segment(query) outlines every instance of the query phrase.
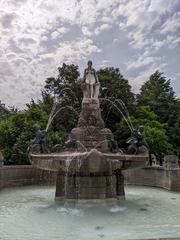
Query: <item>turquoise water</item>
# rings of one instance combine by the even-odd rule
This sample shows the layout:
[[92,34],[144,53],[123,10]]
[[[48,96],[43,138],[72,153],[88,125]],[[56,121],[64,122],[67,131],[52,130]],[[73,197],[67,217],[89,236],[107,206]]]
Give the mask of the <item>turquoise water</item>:
[[130,186],[126,188],[126,201],[121,201],[119,205],[111,203],[107,204],[80,204],[75,206],[54,202],[54,197],[55,191],[54,187],[25,187],[0,190],[0,239],[3,240],[76,240],[94,240],[102,239],[106,240],[135,239],[166,237],[180,237],[180,193],[169,192],[161,189],[145,187],[134,187]]

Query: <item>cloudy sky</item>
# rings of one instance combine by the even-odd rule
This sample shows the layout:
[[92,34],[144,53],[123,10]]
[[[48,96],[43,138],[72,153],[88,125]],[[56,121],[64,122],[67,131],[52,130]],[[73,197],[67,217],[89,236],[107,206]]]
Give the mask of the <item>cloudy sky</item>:
[[119,67],[122,73],[130,82],[135,92],[138,91],[143,82],[147,80],[149,75],[158,69],[163,72],[167,77],[172,79],[172,84],[177,95],[180,96],[180,4],[180,0],[0,0],[0,99],[8,106],[14,105],[22,108],[31,98],[38,99],[46,76],[57,76],[57,67],[64,62],[78,64],[81,70],[84,68],[88,59],[93,59],[95,69],[102,67],[111,66]]

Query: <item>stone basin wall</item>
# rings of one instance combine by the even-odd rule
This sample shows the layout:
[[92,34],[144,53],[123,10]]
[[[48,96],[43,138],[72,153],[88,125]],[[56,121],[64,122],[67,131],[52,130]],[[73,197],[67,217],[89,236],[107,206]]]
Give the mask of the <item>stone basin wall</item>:
[[[162,167],[148,167],[141,169],[134,169],[123,171],[124,179],[126,184],[144,186],[148,186],[159,187],[174,191],[180,191],[180,169],[172,169],[166,170]],[[23,186],[28,185],[55,185],[56,179],[56,172],[51,172],[44,170],[37,169],[30,165],[24,165],[22,166],[0,166],[0,189],[7,187]]]
[[37,169],[30,165],[25,165],[19,166],[16,165],[12,166],[1,166],[0,169],[0,189],[7,187],[12,187],[30,185],[50,185],[55,184],[56,180],[56,173],[43,170]]
[[157,166],[151,166],[153,167],[148,167],[140,169],[135,169],[127,170],[122,172],[124,176],[125,182],[125,184],[136,185],[143,186],[147,186],[158,187],[173,191],[180,191],[180,168],[172,169],[164,169],[163,167]]

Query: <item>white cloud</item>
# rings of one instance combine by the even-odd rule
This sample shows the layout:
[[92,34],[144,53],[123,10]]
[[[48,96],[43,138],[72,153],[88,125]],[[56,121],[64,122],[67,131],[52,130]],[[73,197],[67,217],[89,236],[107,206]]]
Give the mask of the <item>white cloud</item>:
[[94,30],[96,31],[94,31],[96,35],[97,35],[104,31],[108,30],[111,26],[109,24],[105,23],[101,25]]
[[173,12],[173,10],[177,9],[179,5],[179,0],[172,0],[174,1],[166,0],[151,0],[150,3],[149,7],[149,11],[157,11],[161,14],[169,13]]
[[165,23],[161,26],[161,33],[176,32],[178,30],[180,30],[180,11],[179,13],[175,13],[172,17],[167,19]]
[[163,72],[166,65],[166,63],[162,63],[157,66],[156,64],[151,66],[147,69],[145,71],[139,72],[139,74],[135,77],[133,77],[129,78],[129,81],[132,86],[132,88],[133,92],[138,93],[143,83],[144,83],[149,80],[150,75],[154,73],[156,70],[160,70],[158,71]]
[[88,27],[84,26],[82,26],[82,32],[84,35],[89,37],[93,35],[93,31],[91,31]]
[[56,39],[63,36],[64,34],[68,32],[68,29],[64,27],[61,27],[51,33],[51,35],[52,39]]
[[54,56],[56,58],[60,57],[61,61],[65,61],[69,63],[72,63],[74,59],[78,60],[83,59],[87,58],[85,57],[87,56],[94,52],[94,53],[98,52],[102,52],[101,51],[96,45],[95,46],[92,40],[85,38],[81,39],[78,40],[80,41],[76,41],[70,42],[72,43],[67,42],[60,44]]
[[[177,11],[179,0],[112,0],[45,0],[8,0],[1,1],[0,18],[0,77],[3,81],[0,86],[0,98],[5,102],[10,105],[14,104],[22,107],[32,96],[36,98],[40,95],[40,90],[44,82],[45,78],[52,75],[55,76],[57,67],[64,61],[68,63],[86,61],[87,57],[91,55],[96,58],[98,52],[104,60],[101,65],[105,66],[117,60],[114,55],[122,49],[125,56],[121,56],[121,62],[115,62],[115,65],[125,65],[127,71],[136,71],[142,67],[146,68],[147,72],[141,72],[137,78],[139,82],[134,81],[138,85],[144,77],[157,67],[163,64],[167,64],[168,58],[161,58],[159,52],[163,47],[171,51],[177,47],[180,42],[178,32],[180,15]],[[125,38],[127,42],[120,41]],[[112,33],[112,39],[110,34],[108,33]]]
[[161,58],[156,57],[152,57],[148,56],[147,57],[143,56],[141,56],[139,57],[133,61],[134,60],[129,61],[127,64],[127,68],[128,70],[133,69],[135,69],[146,66],[155,62],[158,63]]
[[119,39],[118,38],[114,38],[113,41],[113,43],[116,43],[114,44],[119,43]]
[[101,63],[96,66],[99,68],[106,68],[110,63],[110,61],[106,59],[104,59],[104,61],[103,59]]

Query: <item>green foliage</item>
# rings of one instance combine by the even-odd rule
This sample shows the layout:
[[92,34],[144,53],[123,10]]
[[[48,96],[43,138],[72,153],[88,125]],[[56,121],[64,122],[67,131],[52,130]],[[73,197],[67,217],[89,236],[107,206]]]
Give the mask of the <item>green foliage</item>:
[[149,80],[142,85],[141,90],[139,95],[137,95],[137,101],[139,106],[149,106],[152,111],[157,114],[158,118],[160,122],[168,124],[167,131],[167,133],[176,153],[180,152],[180,133],[179,129],[180,119],[180,100],[176,98],[175,99],[175,94],[170,84],[170,80],[168,80],[162,75],[164,74],[157,71],[155,73],[150,76]]
[[[102,113],[106,126],[112,130],[119,145],[122,149],[127,149],[127,145],[126,141],[130,137],[131,133],[125,121],[122,117],[118,108],[122,111],[121,100],[123,101],[130,113],[133,126],[137,127],[140,125],[145,125],[146,139],[152,151],[159,159],[163,153],[164,154],[175,152],[180,153],[180,100],[176,98],[173,90],[170,84],[170,80],[168,80],[158,71],[151,75],[149,79],[141,88],[140,94],[137,95],[137,102],[135,102],[135,98],[127,79],[123,77],[118,68],[110,68],[100,69],[97,73],[101,86],[100,98]],[[31,140],[35,135],[31,127],[36,123],[40,124],[42,128],[45,128],[53,106],[54,96],[58,99],[57,109],[61,109],[52,122],[49,129],[49,143],[51,146],[57,144],[63,145],[71,129],[76,126],[81,107],[82,95],[80,74],[78,66],[71,64],[63,64],[58,70],[58,74],[57,78],[51,77],[46,80],[45,85],[42,91],[42,99],[36,103],[32,100],[27,105],[27,111],[19,112],[14,108],[5,113],[0,108],[0,148],[5,158],[5,164],[27,164],[26,150]],[[115,102],[116,107],[112,106]]]
[[49,136],[48,137],[49,143],[52,147],[53,146],[57,144],[64,145],[64,144],[68,137],[68,133],[63,131],[59,131],[57,132],[50,132]]
[[140,94],[137,95],[137,101],[139,106],[149,106],[151,110],[155,112],[158,116],[160,121],[163,122],[167,122],[169,118],[169,114],[170,114],[173,108],[173,106],[175,102],[175,95],[173,90],[171,86],[170,85],[170,80],[168,80],[162,75],[164,74],[157,71],[155,73],[150,76],[149,80],[142,85],[141,89]]
[[10,115],[10,113],[9,109],[6,109],[3,105],[2,107],[0,103],[0,121],[6,118]]
[[43,128],[45,128],[47,121],[47,114],[40,109],[40,108],[36,106],[37,107],[32,107],[30,108],[26,111],[22,112],[18,112],[1,121],[0,122],[0,150],[1,148],[5,159],[5,164],[25,164],[29,163],[26,154],[27,148],[31,140],[34,136],[34,133],[32,129],[32,126],[36,123],[40,124]]
[[180,100],[178,99],[176,99],[172,107],[171,106],[171,111],[169,115],[168,121],[167,122],[169,127],[168,130],[168,135],[175,149],[175,151],[180,157]]
[[154,121],[152,120],[157,120],[158,118],[158,116],[152,111],[151,111],[149,106],[140,106],[138,107],[137,107],[134,113],[134,117],[139,119],[143,119],[143,121],[146,119],[150,120]]
[[166,133],[166,129],[160,128],[162,129],[160,129],[155,126],[156,127],[148,126],[148,125],[149,124],[145,125],[146,139],[150,147],[151,151],[151,153],[154,153],[157,157],[159,160],[165,154],[173,154],[173,146],[169,143],[169,139]]
[[[42,92],[42,100],[40,103],[40,105],[44,111],[46,111],[49,116],[53,105],[53,97],[57,95],[58,101],[57,109],[64,109],[58,113],[56,117],[52,123],[51,129],[54,131],[59,131],[63,130],[68,132],[74,127],[76,123],[78,118],[78,114],[80,110],[82,98],[81,83],[79,78],[80,74],[77,66],[73,64],[69,65],[64,64],[58,68],[59,73],[57,78],[52,77],[47,79],[45,85],[44,89]],[[66,109],[65,106],[69,106]]]
[[[111,67],[111,68],[100,69],[97,73],[101,86],[101,92],[100,97],[103,99],[109,99],[114,102],[114,101],[119,99],[122,100],[130,112],[133,108],[134,99],[134,95],[131,91],[131,87],[128,82],[121,74],[119,69]],[[105,119],[107,127],[111,128],[114,131],[116,128],[116,123],[119,122],[122,116],[121,115],[117,108],[113,107],[111,103],[106,100],[102,100],[101,102],[102,114],[104,119]],[[118,102],[117,101],[116,104],[119,108],[120,106]]]

